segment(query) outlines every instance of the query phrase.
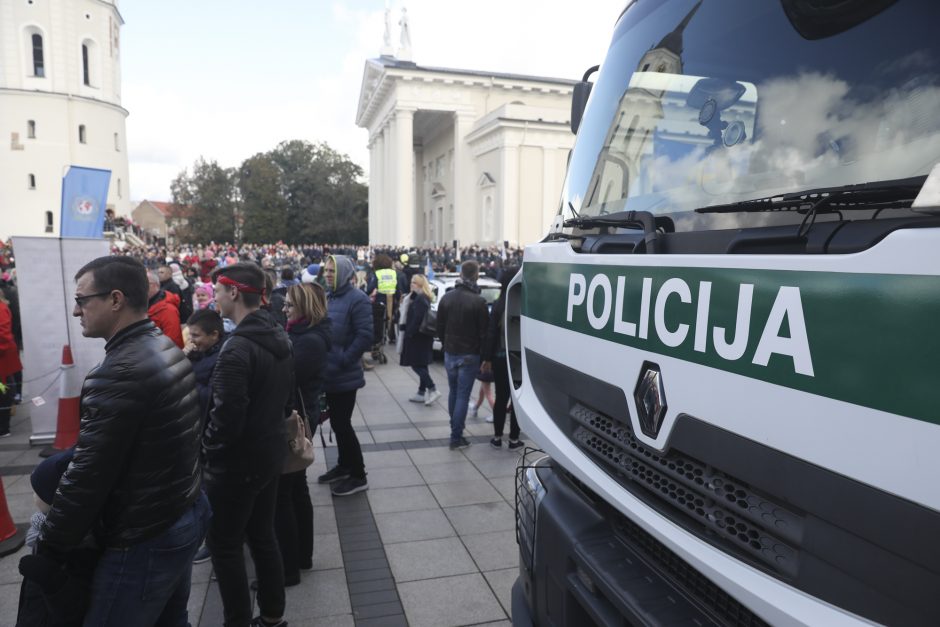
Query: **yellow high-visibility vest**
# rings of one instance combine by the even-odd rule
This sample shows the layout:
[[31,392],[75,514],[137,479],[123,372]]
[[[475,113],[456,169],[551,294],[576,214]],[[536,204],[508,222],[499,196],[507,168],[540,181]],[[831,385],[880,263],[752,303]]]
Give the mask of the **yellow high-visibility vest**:
[[377,289],[380,294],[388,295],[392,295],[395,293],[397,286],[397,276],[395,271],[391,269],[379,269],[376,273],[378,284]]

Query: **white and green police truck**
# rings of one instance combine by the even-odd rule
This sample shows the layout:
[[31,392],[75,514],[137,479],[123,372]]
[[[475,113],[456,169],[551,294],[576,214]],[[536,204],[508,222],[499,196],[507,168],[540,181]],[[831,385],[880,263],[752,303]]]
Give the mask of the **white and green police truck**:
[[527,454],[517,474],[516,494],[520,573],[511,598],[514,625],[845,625],[849,624],[940,625],[940,166],[940,3],[935,0],[635,0],[619,16],[607,56],[596,75],[575,87],[571,128],[577,132],[557,217],[546,239],[526,248],[523,268],[509,288],[505,328],[514,404],[524,430],[544,452]]

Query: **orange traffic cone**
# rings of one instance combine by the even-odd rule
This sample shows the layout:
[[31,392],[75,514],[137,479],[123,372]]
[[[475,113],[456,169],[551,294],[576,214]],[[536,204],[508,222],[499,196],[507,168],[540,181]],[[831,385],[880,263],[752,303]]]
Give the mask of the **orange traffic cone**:
[[70,345],[66,344],[63,348],[63,352],[61,368],[56,436],[53,444],[42,451],[39,456],[47,457],[70,448],[77,442],[79,431],[79,423],[81,383],[76,372]]
[[4,491],[2,478],[0,478],[0,557],[13,553],[19,550],[25,542],[26,530],[27,524],[15,525],[13,522],[9,512]]

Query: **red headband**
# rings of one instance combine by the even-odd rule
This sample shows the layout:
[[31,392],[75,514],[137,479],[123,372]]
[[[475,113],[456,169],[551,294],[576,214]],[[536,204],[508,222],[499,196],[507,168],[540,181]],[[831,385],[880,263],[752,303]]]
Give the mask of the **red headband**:
[[239,282],[224,275],[220,275],[217,280],[218,283],[229,286],[236,287],[237,289],[246,293],[256,294],[260,294],[262,305],[266,305],[267,301],[263,288],[258,288]]

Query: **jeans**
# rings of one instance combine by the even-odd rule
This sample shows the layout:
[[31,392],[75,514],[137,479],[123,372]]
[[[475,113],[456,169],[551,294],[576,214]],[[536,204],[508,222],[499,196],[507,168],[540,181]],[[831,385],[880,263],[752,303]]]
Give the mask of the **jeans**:
[[300,569],[308,569],[312,567],[313,545],[314,541],[313,510],[304,469],[296,472],[281,475],[278,486],[275,522],[275,529],[281,554],[286,582],[292,583],[300,580]]
[[[510,377],[505,356],[497,356],[492,364],[495,388],[495,405],[493,410],[494,428],[494,435],[501,438],[504,430],[506,415],[506,409],[510,399]],[[521,432],[515,415],[514,408],[510,408],[510,423],[509,436],[510,440],[518,440]]]
[[428,365],[414,365],[410,368],[419,376],[419,386],[418,393],[422,394],[427,390],[435,390],[436,386],[430,376]]
[[190,592],[192,561],[206,534],[212,514],[205,494],[201,492],[196,500],[171,527],[156,537],[125,548],[107,548],[101,554],[92,580],[91,603],[84,619],[85,626],[170,627],[185,627],[189,626],[187,607]]
[[351,423],[352,414],[355,407],[356,389],[347,392],[331,393],[326,393],[326,398],[330,411],[330,424],[336,436],[338,452],[338,466],[348,471],[353,478],[365,478],[364,462],[360,444]]
[[252,606],[242,544],[247,542],[258,579],[258,603],[261,615],[273,618],[282,617],[285,606],[284,571],[279,548],[274,529],[275,508],[279,477],[245,477],[233,473],[206,482],[206,489],[213,511],[213,517],[207,540],[222,599],[225,627],[247,627],[252,619]]
[[463,433],[470,395],[478,372],[480,368],[480,356],[476,354],[454,354],[445,352],[444,359],[448,380],[449,388],[448,407],[451,425],[450,443],[457,443],[463,435]]

